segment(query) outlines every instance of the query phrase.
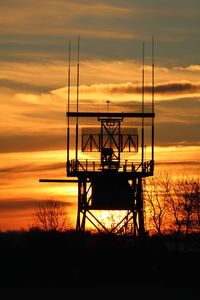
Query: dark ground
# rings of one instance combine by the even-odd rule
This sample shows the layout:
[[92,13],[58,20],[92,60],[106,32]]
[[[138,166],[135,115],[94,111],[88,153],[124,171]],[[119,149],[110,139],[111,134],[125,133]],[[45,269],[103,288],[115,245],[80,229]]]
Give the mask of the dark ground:
[[[200,300],[200,251],[177,252],[170,250],[171,240],[162,241],[157,238],[149,238],[144,241],[134,241],[132,237],[126,238],[121,236],[116,238],[96,236],[87,236],[84,241],[78,240],[74,233],[62,234],[35,232],[23,233],[0,233],[0,291],[10,291],[15,288],[19,289],[30,288],[36,292],[39,288],[46,288],[51,295],[60,291],[69,295],[71,290],[72,294],[84,291],[86,294],[93,289],[101,295],[104,289],[122,296],[131,291],[135,294],[145,293],[149,294],[152,291],[161,289],[167,292],[172,290],[175,297],[177,291],[184,291],[185,295],[191,296],[191,292],[199,292],[199,297],[195,298]],[[199,245],[199,235],[196,239],[196,244]],[[162,297],[159,299],[166,299]],[[187,299],[194,299],[189,297]]]

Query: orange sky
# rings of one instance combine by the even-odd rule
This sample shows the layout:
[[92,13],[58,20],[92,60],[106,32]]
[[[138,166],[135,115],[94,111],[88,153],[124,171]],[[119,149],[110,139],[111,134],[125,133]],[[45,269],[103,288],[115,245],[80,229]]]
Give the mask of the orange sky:
[[106,99],[110,99],[111,103],[138,103],[141,99],[141,80],[142,40],[145,40],[145,69],[146,101],[150,100],[151,68],[151,35],[155,37],[155,83],[156,119],[155,136],[156,146],[155,150],[156,170],[170,170],[173,174],[199,176],[200,156],[200,64],[199,53],[200,3],[194,0],[189,2],[177,0],[164,3],[154,0],[147,4],[147,1],[81,1],[31,1],[20,0],[15,1],[3,0],[1,4],[1,21],[0,90],[1,115],[0,142],[1,163],[0,168],[1,177],[0,218],[0,230],[27,228],[32,225],[32,212],[37,201],[45,199],[57,199],[65,202],[74,222],[76,214],[76,185],[50,184],[38,183],[39,178],[65,178],[66,144],[65,134],[66,130],[65,110],[67,94],[66,87],[67,79],[68,39],[72,41],[72,99],[75,99],[76,69],[76,38],[78,33],[81,37],[80,52],[80,102],[84,103],[89,102],[92,108],[95,102],[105,106]]

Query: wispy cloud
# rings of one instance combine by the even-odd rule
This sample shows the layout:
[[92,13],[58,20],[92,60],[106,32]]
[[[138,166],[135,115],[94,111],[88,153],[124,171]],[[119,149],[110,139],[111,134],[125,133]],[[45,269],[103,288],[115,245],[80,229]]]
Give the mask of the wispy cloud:
[[200,72],[200,65],[189,65],[191,66],[182,67],[182,66],[172,68],[175,70],[182,71]]
[[[194,83],[185,81],[183,82],[173,82],[157,85],[155,87],[155,92],[160,93],[158,94],[167,93],[179,94],[184,93],[199,93],[200,91],[200,84],[198,83]],[[148,86],[147,88],[147,92],[150,92],[150,90]]]
[[[156,145],[161,146],[179,146],[177,145],[184,146],[199,146],[200,144],[199,138],[200,134],[199,123],[193,124],[182,124],[175,121],[171,123],[167,122],[165,123],[163,122],[159,124],[155,127]],[[193,134],[190,133],[192,132]]]
[[[112,94],[132,94],[137,93],[141,94],[142,89],[141,85],[139,86],[129,82],[126,83],[102,85],[104,84],[102,84],[89,86],[82,86],[81,89],[82,92],[89,92],[93,93],[97,91],[97,92],[101,92],[100,91]],[[170,94],[195,93],[199,93],[200,91],[200,83],[195,83],[184,81],[182,82],[168,82],[160,84],[155,85],[154,89],[155,93],[162,94]],[[152,85],[145,85],[145,92],[148,93],[152,93]]]
[[[157,40],[157,60],[172,62],[180,61],[184,64],[192,63],[197,64],[199,43],[198,39],[199,31],[199,4],[196,0],[186,1],[168,1],[166,6],[163,2],[154,1],[150,3],[145,1],[113,1],[109,0],[103,1],[99,0],[93,1],[78,1],[60,0],[56,2],[47,0],[39,1],[27,0],[18,0],[14,1],[6,0],[1,0],[1,14],[0,27],[2,51],[1,59],[8,60],[19,60],[21,54],[25,57],[29,56],[29,61],[39,55],[44,58],[44,56],[58,59],[65,56],[67,49],[67,40],[79,34],[84,40],[81,46],[81,52],[84,57],[91,57],[92,55],[100,59],[107,58],[112,59],[116,57],[120,59],[132,58],[135,51],[142,39],[149,40],[150,36],[154,35]],[[189,41],[192,46],[188,47]],[[137,59],[139,54],[137,49]],[[122,46],[122,39],[124,43]]]
[[[45,0],[39,3],[32,0],[28,2],[23,0],[18,0],[11,4],[7,1],[3,1],[2,10],[2,16],[0,24],[6,26],[7,30],[7,34],[13,32],[18,35],[27,34],[31,36],[35,34],[40,35],[52,36],[59,35],[70,35],[77,32],[83,36],[88,36],[115,37],[120,38],[120,32],[118,36],[110,25],[106,30],[103,22],[100,27],[98,23],[98,19],[104,20],[108,21],[111,17],[120,19],[123,16],[132,16],[137,14],[141,9],[136,9],[127,8],[123,5],[119,6],[114,5],[114,3],[110,4],[105,1],[66,1],[61,0],[57,2]],[[96,26],[89,26],[91,22],[96,24]],[[128,31],[123,33],[127,38]],[[5,16],[10,15],[9,19]],[[134,35],[129,33],[132,37]]]
[[[199,135],[195,133],[198,128],[200,128],[199,126],[200,118],[199,120],[200,108],[200,98],[198,97],[194,98],[190,97],[182,97],[184,98],[180,98],[169,100],[170,99],[163,101],[157,101],[156,106],[156,122],[159,124],[163,122],[171,124],[174,123],[181,124],[184,126],[189,126],[189,123],[190,124],[197,127],[195,131],[191,130],[190,135],[196,139],[197,141]],[[168,132],[167,136],[168,135],[172,137],[174,133],[173,130]]]
[[50,171],[59,170],[65,168],[65,163],[63,162],[61,163],[55,163],[48,165],[47,164],[35,165],[26,164],[14,165],[8,167],[4,167],[6,166],[0,168],[0,172],[4,177],[4,174],[9,174],[7,173],[16,174],[25,173],[29,173],[33,174],[34,172],[38,172],[37,173],[42,170],[43,171]]
[[156,165],[161,165],[161,166],[165,165],[169,165],[173,166],[174,165],[178,165],[182,166],[184,165],[191,166],[191,167],[195,165],[197,166],[200,165],[200,162],[198,161],[193,160],[195,161],[190,161],[184,160],[186,161],[175,161],[171,162],[167,161],[163,162],[155,162]]
[[28,152],[44,150],[60,150],[65,149],[66,145],[65,138],[65,130],[63,130],[63,133],[59,133],[57,130],[45,133],[41,133],[35,134],[30,132],[25,134],[21,133],[17,134],[8,134],[0,137],[1,143],[1,147],[0,151],[1,153],[12,152]]
[[[0,203],[0,207],[1,213],[5,211],[9,211],[12,212],[16,210],[18,211],[30,209],[34,210],[40,202],[44,201],[44,199],[36,199],[28,198],[24,199],[18,198],[11,199],[13,198],[9,198],[5,200],[1,199]],[[68,207],[73,206],[73,204],[72,202],[68,202],[56,200],[57,201],[64,207]],[[53,199],[48,199],[51,200]]]

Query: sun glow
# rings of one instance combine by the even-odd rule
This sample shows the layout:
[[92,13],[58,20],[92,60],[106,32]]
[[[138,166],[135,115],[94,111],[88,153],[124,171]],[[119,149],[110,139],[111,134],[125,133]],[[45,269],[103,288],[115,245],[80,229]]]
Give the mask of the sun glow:
[[[98,210],[93,210],[92,212],[98,220],[100,222],[95,222],[97,226],[101,231],[105,232],[106,228],[109,232],[110,231],[116,227],[124,218],[127,214],[127,211],[121,210]],[[92,231],[93,232],[97,232],[97,231],[93,225],[87,220],[86,225],[87,229]],[[124,220],[118,228],[117,226],[117,230],[123,225],[124,225],[126,220]]]

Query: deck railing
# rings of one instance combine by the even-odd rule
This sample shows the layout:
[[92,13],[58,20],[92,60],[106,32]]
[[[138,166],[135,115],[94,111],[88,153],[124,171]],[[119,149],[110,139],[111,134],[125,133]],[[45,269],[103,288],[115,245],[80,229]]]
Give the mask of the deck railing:
[[116,162],[112,164],[112,163],[106,165],[101,163],[100,161],[77,160],[71,160],[67,162],[67,166],[68,174],[73,174],[71,175],[81,172],[99,172],[103,170],[107,170],[114,169],[118,170],[118,172],[131,173],[137,172],[150,173],[153,171],[153,161],[151,160],[143,162],[143,164],[140,162],[130,162],[126,160],[120,163],[120,165],[116,164]]

